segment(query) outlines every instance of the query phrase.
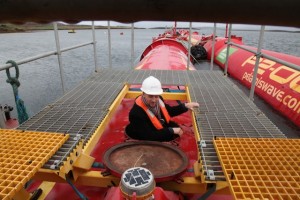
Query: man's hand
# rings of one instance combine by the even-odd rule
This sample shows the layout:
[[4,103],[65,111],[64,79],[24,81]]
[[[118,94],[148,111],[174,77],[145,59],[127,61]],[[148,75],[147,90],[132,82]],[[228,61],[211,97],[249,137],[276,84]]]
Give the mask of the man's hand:
[[177,134],[181,137],[183,133],[183,130],[180,128],[173,128],[174,134]]
[[195,109],[193,108],[198,108],[199,107],[199,103],[195,102],[188,102],[190,103],[185,103],[185,107],[193,111]]

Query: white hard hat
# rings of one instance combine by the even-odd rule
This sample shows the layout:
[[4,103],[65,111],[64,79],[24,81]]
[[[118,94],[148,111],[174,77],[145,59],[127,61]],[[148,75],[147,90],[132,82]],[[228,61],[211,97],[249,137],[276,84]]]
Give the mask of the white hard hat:
[[156,78],[152,76],[150,76],[144,80],[142,84],[141,90],[145,93],[151,95],[161,95],[163,92],[161,85],[161,82]]

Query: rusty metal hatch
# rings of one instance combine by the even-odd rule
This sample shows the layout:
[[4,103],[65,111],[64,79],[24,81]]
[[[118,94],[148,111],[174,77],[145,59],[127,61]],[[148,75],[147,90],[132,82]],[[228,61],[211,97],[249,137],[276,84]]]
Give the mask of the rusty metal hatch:
[[144,141],[140,141],[136,142],[130,142],[119,144],[114,146],[104,153],[104,162],[110,173],[120,178],[122,174],[126,169],[134,167],[143,167],[149,169],[154,176],[156,182],[169,181],[177,178],[184,173],[188,166],[188,159],[184,152],[175,146],[159,142]]

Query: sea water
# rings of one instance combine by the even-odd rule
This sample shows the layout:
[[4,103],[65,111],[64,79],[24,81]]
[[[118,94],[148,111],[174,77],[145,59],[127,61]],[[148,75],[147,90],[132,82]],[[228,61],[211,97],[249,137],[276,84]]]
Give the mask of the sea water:
[[[57,56],[55,55],[24,64],[19,66],[20,72],[19,80],[21,84],[19,88],[19,97],[24,100],[29,116],[32,116],[41,110],[42,108],[51,103],[63,95],[59,65]],[[111,29],[111,66],[109,66],[109,53],[108,30],[99,28],[96,32],[98,69],[107,68],[129,69],[134,67],[139,60],[140,56],[146,47],[151,44],[153,38],[164,32],[164,29],[136,29],[134,32],[134,55],[133,59],[134,65],[131,65],[132,60],[131,53],[131,29]],[[56,50],[54,31],[37,31],[33,32],[0,34],[0,64],[3,65],[9,60],[17,61],[40,54]],[[62,53],[62,63],[63,77],[65,85],[65,91],[69,91],[95,71],[94,54],[92,45],[87,46]],[[264,32],[264,38],[263,49],[294,55],[300,57],[300,33],[290,32]],[[92,41],[92,30],[76,30],[76,34],[71,34],[66,30],[59,30],[59,40],[61,49]],[[14,98],[11,86],[6,81],[7,77],[5,71],[0,71],[0,104],[7,104],[15,107]],[[251,46],[258,46],[259,31],[234,31],[233,29],[232,34],[238,36],[242,36],[245,44]],[[204,28],[197,31],[201,34],[207,35],[212,33],[212,28]],[[224,36],[224,30],[218,28],[216,36]],[[17,116],[14,109],[13,117]],[[14,75],[14,70],[11,69],[11,74]]]

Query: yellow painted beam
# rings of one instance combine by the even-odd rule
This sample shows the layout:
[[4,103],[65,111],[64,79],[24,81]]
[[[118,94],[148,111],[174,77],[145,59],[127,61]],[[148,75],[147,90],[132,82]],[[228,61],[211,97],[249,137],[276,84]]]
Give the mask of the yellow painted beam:
[[218,194],[231,194],[230,187],[229,188],[229,183],[226,181],[217,181],[216,183],[217,185],[216,190]]
[[122,100],[125,96],[127,93],[129,89],[129,87],[126,83],[121,91],[112,104],[109,109],[109,111],[95,132],[89,140],[85,146],[83,152],[84,153],[88,155],[90,155],[97,143],[104,131],[111,119],[115,112],[117,108],[120,104]]
[[[162,95],[162,97],[166,100],[179,100],[183,101],[187,100],[187,96],[186,93],[180,93],[164,92]],[[138,91],[128,91],[126,95],[125,94],[125,98],[134,99],[138,96],[142,94],[142,92]]]
[[74,162],[73,167],[76,167],[81,169],[88,170],[90,169],[95,160],[96,159],[92,157],[83,153],[81,153],[78,159]]
[[[207,183],[202,183],[200,179],[195,177],[184,177],[183,179],[182,177],[182,182],[170,181],[165,182],[157,183],[157,186],[161,187],[166,190],[173,191],[179,191],[185,193],[193,193],[195,194],[202,193],[206,192],[207,187]],[[111,175],[109,176],[104,176],[98,171],[87,171],[89,172],[82,173],[77,179],[75,183],[79,185],[91,186],[100,187],[107,187],[117,185],[119,185],[120,180],[121,179]],[[229,191],[227,182],[221,181],[220,182],[216,182],[217,186],[217,188],[215,193],[222,194],[230,194],[230,191]]]
[[185,193],[195,193],[193,194],[203,193],[206,191],[207,185],[206,183],[201,183],[201,180],[197,178],[193,177],[184,177],[182,180],[182,182],[169,181],[167,182],[157,183],[157,186],[161,187],[166,190],[173,191],[179,191]]
[[89,186],[104,187],[115,186],[119,185],[121,179],[111,175],[107,176],[103,176],[100,171],[88,171],[88,172],[81,174],[78,178],[75,183],[81,185]]
[[[192,112],[192,121],[194,133],[194,136],[196,141],[200,141],[200,136],[199,129],[197,125],[195,112],[197,112],[197,110],[196,110]],[[196,161],[194,164],[194,169],[196,177],[200,176],[203,183],[205,180],[205,179],[204,175],[202,171],[203,166],[201,162],[199,163]],[[190,91],[188,86],[186,86],[186,90],[187,100],[189,102],[193,101],[191,99]],[[197,149],[198,151],[198,158],[197,160],[201,160],[199,149]],[[197,109],[201,109],[201,106],[200,108]]]
[[43,192],[42,193],[40,197],[39,196],[39,200],[41,200],[45,199],[50,192],[53,188],[56,183],[54,182],[50,182],[44,181],[44,183],[43,181],[39,187],[40,190],[41,188]]
[[74,180],[76,180],[80,174],[84,173],[85,172],[91,168],[95,160],[95,158],[90,156],[83,153],[81,153],[79,157],[76,160],[73,165],[73,176]]
[[[13,198],[13,200],[29,200],[31,196],[30,193],[29,193],[23,188],[21,188],[15,195]],[[9,200],[9,198],[6,199]]]
[[37,180],[45,181],[56,182],[61,182],[59,183],[65,182],[65,179],[63,177],[59,176],[59,171],[57,170],[42,169],[38,169],[40,170],[34,175],[32,179]]
[[[60,176],[65,179],[65,175],[69,173],[69,171],[73,170],[74,168],[73,166],[77,159],[79,159],[80,156],[82,152],[83,142],[84,141],[80,141],[78,145],[76,145],[76,146],[70,154],[66,161],[64,163],[62,167],[61,165],[59,172],[59,176]],[[78,176],[74,176],[75,180],[77,177]]]
[[[217,183],[216,194],[230,194],[230,189],[229,191],[228,183],[224,181],[208,182],[201,182],[200,178],[194,177],[184,177],[181,183],[173,181],[162,182],[157,184],[160,188],[161,187],[166,190],[173,191],[180,191],[184,193],[204,193],[207,188],[207,183]],[[80,173],[75,182],[76,184],[80,185],[100,187],[107,187],[112,186],[119,185],[120,178],[111,175],[109,176],[103,176],[100,171],[87,171]],[[42,175],[41,172],[37,173],[41,176],[37,177],[35,175],[34,179],[43,180],[48,180],[54,182],[66,182],[61,177],[54,173],[49,170],[45,170]]]
[[117,108],[120,104],[127,92],[130,86],[126,85],[125,85],[112,104],[109,108],[108,114],[105,117],[85,146],[84,148],[83,145],[83,141],[80,142],[73,150],[70,154],[70,155],[64,163],[64,165],[60,168],[59,172],[59,176],[65,179],[65,175],[69,173],[72,170],[73,177],[75,181],[80,175],[90,169],[95,159],[88,155],[92,152],[101,136],[111,119],[115,112]]
[[82,152],[83,141],[80,141],[78,145],[74,148],[66,160],[60,168],[59,170],[55,170],[41,169],[35,175],[34,179],[47,181],[58,182],[65,182],[66,176],[71,170],[73,174],[73,178],[76,180],[79,175],[80,174],[90,169],[95,159],[92,157],[83,153]]
[[[192,121],[194,130],[195,136],[196,141],[200,141],[200,135],[198,129],[199,131],[196,121],[195,111],[196,112],[198,111],[196,110],[192,112]],[[186,91],[187,101],[189,102],[193,101],[191,99],[190,90],[189,92],[189,88],[190,87],[186,86]],[[198,109],[202,109],[200,108],[202,107],[198,108]]]
[[[184,177],[182,183],[178,183],[174,181],[170,181],[156,184],[158,185],[158,186],[171,191],[180,191],[186,193],[201,193],[206,191],[206,183],[200,183],[202,182],[198,179],[194,177]],[[102,187],[106,187],[115,185],[119,185],[120,179],[114,176],[102,176],[100,172],[98,171],[90,171],[80,175],[76,181],[76,184],[91,186]]]

